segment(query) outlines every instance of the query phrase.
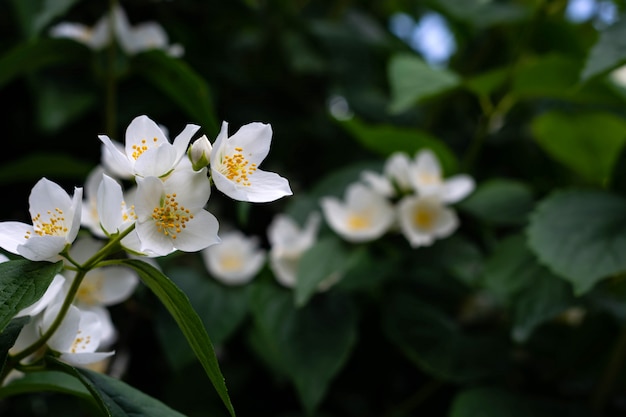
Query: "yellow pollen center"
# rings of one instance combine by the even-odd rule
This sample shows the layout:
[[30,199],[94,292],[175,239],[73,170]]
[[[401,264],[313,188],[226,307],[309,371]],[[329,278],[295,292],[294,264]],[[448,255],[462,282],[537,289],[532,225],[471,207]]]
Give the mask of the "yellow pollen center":
[[[42,217],[41,213],[37,213],[32,219],[33,226],[35,234],[41,236],[47,235],[50,236],[62,236],[67,235],[68,229],[65,223],[66,219],[62,210],[56,207],[53,211],[49,210],[46,212],[48,218]],[[30,238],[32,233],[26,232],[25,238]]]
[[[132,150],[133,150],[131,155],[133,159],[137,160],[143,153],[149,149],[148,143],[146,139],[142,139],[140,145],[132,145]],[[152,140],[153,144],[157,144],[159,139],[155,136]]]
[[243,265],[242,259],[240,257],[231,255],[225,255],[220,258],[220,264],[223,270],[229,271],[233,271],[240,270]]
[[422,184],[427,185],[437,185],[441,184],[442,180],[440,175],[429,173],[424,172],[419,174],[419,180]]
[[134,205],[127,207],[125,202],[124,200],[121,204],[122,212],[122,218],[124,222],[137,220],[137,216],[134,211],[135,207]]
[[414,214],[413,221],[416,226],[421,229],[431,229],[435,220],[435,214],[431,211],[427,209],[418,208]]
[[190,212],[190,211],[176,201],[176,194],[167,194],[159,207],[155,207],[153,210],[152,217],[156,223],[158,231],[176,240],[178,234],[188,226],[185,224],[195,217]]
[[249,162],[242,154],[243,150],[241,147],[237,147],[232,155],[224,155],[222,159],[222,169],[219,171],[226,176],[230,180],[245,186],[250,186],[251,184],[249,177],[251,175],[257,170],[257,165],[253,163],[251,165]]
[[70,350],[71,353],[76,353],[81,351],[85,351],[87,348],[87,346],[91,341],[90,335],[85,337],[79,335],[82,333],[80,330],[77,332],[77,336],[73,342],[71,347]]
[[348,228],[352,230],[360,230],[369,227],[371,223],[369,218],[361,214],[352,214],[348,217],[347,222]]

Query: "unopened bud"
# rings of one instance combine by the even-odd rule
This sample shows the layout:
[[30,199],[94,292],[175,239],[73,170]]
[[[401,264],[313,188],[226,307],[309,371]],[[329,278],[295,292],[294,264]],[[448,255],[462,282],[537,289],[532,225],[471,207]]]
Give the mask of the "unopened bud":
[[192,143],[188,150],[188,156],[192,164],[193,170],[198,171],[205,167],[209,165],[212,147],[207,137],[204,135]]

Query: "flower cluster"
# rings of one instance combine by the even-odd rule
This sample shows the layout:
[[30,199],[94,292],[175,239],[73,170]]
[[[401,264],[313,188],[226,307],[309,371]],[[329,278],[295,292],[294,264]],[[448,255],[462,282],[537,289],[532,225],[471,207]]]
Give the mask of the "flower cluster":
[[147,116],[138,116],[127,127],[123,144],[101,134],[102,161],[89,175],[84,188],[76,188],[71,196],[59,185],[43,177],[33,188],[29,197],[31,225],[15,221],[0,222],[0,248],[32,261],[64,262],[63,274],[56,276],[41,300],[17,314],[31,316],[31,320],[22,330],[10,353],[25,361],[36,360],[37,353],[44,344],[66,362],[82,366],[103,360],[114,354],[111,348],[117,338],[107,307],[124,301],[132,295],[139,280],[133,271],[110,260],[121,248],[127,257],[139,258],[158,267],[153,259],[179,251],[204,253],[208,270],[232,283],[243,283],[258,271],[265,258],[263,253],[257,253],[256,244],[233,232],[218,236],[218,219],[206,209],[213,184],[226,195],[239,201],[268,202],[292,194],[288,181],[279,175],[261,170],[259,166],[269,152],[272,131],[269,125],[258,123],[247,124],[229,138],[226,122],[212,146],[205,135],[190,144],[200,126],[189,124],[170,142],[165,131]]
[[458,217],[450,205],[459,201],[472,192],[475,186],[473,179],[463,174],[444,179],[439,161],[432,151],[425,149],[417,153],[412,161],[406,153],[395,153],[386,161],[383,174],[370,171],[362,172],[362,180],[347,187],[344,202],[335,197],[325,197],[320,202],[323,213],[328,224],[336,233],[349,242],[363,242],[375,240],[394,228],[399,229],[409,242],[412,247],[429,246],[436,240],[451,235],[459,225]]

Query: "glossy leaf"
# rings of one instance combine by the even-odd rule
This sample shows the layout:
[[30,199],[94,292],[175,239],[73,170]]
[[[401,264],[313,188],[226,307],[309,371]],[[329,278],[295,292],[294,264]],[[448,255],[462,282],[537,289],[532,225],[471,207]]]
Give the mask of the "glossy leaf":
[[274,283],[260,282],[255,285],[252,301],[252,305],[257,341],[263,343],[257,350],[264,355],[268,354],[268,363],[279,363],[279,370],[286,373],[295,386],[304,407],[311,415],[324,397],[330,383],[346,362],[357,339],[357,315],[355,307],[350,300],[339,295],[327,294],[321,297],[317,297],[301,308],[295,308],[290,292],[277,287]]
[[619,19],[616,23],[601,32],[598,40],[590,51],[585,65],[580,76],[583,81],[588,80],[593,77],[603,74],[613,69],[626,62],[626,23],[623,19]]
[[399,54],[391,58],[388,70],[389,82],[391,90],[391,98],[390,111],[393,113],[399,113],[410,108],[422,99],[433,97],[448,91],[458,86],[462,80],[454,73],[450,71],[442,69],[436,69],[431,67],[416,55]]
[[458,164],[457,160],[454,154],[444,142],[427,133],[417,129],[404,128],[391,125],[371,125],[353,118],[348,121],[343,122],[341,125],[360,143],[366,148],[378,153],[386,157],[395,152],[405,152],[412,158],[418,150],[426,148],[431,150],[435,153],[439,160],[445,173],[448,174],[456,172]]
[[55,275],[59,273],[63,267],[62,262],[53,263],[47,262],[34,262],[22,259],[18,259],[0,263],[0,332],[2,332],[8,324],[18,312],[39,300],[43,295],[52,281]]
[[132,62],[133,69],[144,77],[188,114],[192,121],[201,125],[203,129],[203,133],[210,137],[216,136],[219,130],[219,126],[216,115],[209,86],[205,80],[188,65],[185,61],[171,57],[159,50],[154,50],[139,54],[133,57]]
[[532,191],[529,186],[519,181],[500,178],[493,178],[479,184],[478,188],[468,197],[458,204],[458,208],[471,214],[477,218],[487,223],[498,225],[518,225],[523,224],[527,221],[527,217],[533,206],[534,201]]
[[128,259],[120,262],[130,267],[137,272],[141,279],[159,299],[175,320],[208,376],[221,399],[232,416],[235,415],[219,365],[210,339],[201,320],[191,305],[188,297],[166,276],[153,266],[138,260]]
[[530,219],[528,231],[529,245],[541,261],[557,274],[573,284],[575,293],[579,295],[586,293],[598,282],[612,275],[626,272],[626,258],[619,254],[626,252],[626,199],[606,192],[589,190],[572,190],[553,193],[540,203]]
[[0,374],[2,374],[5,365],[8,357],[9,351],[14,345],[21,330],[24,325],[30,320],[30,316],[24,316],[12,320],[4,330],[5,331],[0,332]]
[[609,179],[620,152],[626,142],[626,120],[608,113],[596,113],[568,114],[554,111],[546,113],[534,119],[532,126],[534,137],[538,144],[553,158],[573,170],[587,180],[599,184],[604,184]]
[[27,373],[20,377],[12,380],[6,385],[0,388],[0,398],[28,393],[47,392],[56,392],[82,398],[86,400],[93,401],[93,397],[89,390],[80,381],[80,379],[66,373],[58,371],[38,371]]

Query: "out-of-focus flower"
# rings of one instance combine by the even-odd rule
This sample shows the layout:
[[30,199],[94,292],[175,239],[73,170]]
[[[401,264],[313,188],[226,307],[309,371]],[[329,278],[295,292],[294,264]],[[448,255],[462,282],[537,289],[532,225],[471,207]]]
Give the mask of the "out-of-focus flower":
[[454,203],[460,201],[472,192],[476,185],[470,176],[463,174],[456,175],[447,179],[443,179],[441,167],[437,158],[432,151],[426,149],[417,153],[414,161],[410,167],[410,174],[409,178],[414,189],[420,196],[437,195],[445,203]]
[[221,130],[213,146],[210,165],[212,178],[217,188],[222,192],[235,200],[253,202],[269,202],[288,195],[292,194],[288,181],[276,173],[259,170],[259,166],[269,152],[271,142],[272,130],[270,124],[252,123],[243,126],[232,136],[228,138],[228,124],[223,122]]
[[[205,168],[197,173],[192,170],[175,170],[165,181],[155,177],[138,178],[135,205],[135,211],[137,218],[135,231],[140,247],[135,248],[137,252],[150,256],[164,256],[176,250],[187,252],[196,252],[220,241],[218,234],[218,221],[213,215],[204,209],[211,193],[211,187]],[[129,244],[123,241],[124,246]]]
[[[298,268],[299,262],[303,254],[315,244],[321,220],[319,213],[311,213],[308,218],[305,224],[302,228],[290,217],[284,214],[280,214],[275,217],[268,228],[268,239],[271,246],[269,254],[270,266],[278,282],[285,287],[292,288],[296,286]],[[340,277],[336,274],[332,274],[320,283],[318,289],[322,291],[326,290],[336,283]]]
[[[71,305],[60,325],[49,339],[47,345],[53,350],[60,354],[59,359],[72,365],[81,366],[100,361],[114,354],[114,351],[106,352],[96,352],[100,346],[102,334],[102,325],[100,319],[95,313],[87,311],[81,311],[78,307]],[[58,315],[61,305],[60,303],[46,309],[41,324],[41,332],[46,332],[50,327]]]
[[395,152],[386,161],[384,167],[384,175],[389,178],[396,188],[402,193],[412,191],[412,187],[410,177],[410,171],[411,161],[408,155],[402,152]]
[[103,164],[106,168],[124,178],[130,178],[134,176],[145,177],[151,176],[162,177],[169,175],[185,155],[188,146],[194,133],[200,128],[196,125],[188,124],[182,132],[170,143],[166,135],[160,127],[147,116],[143,115],[135,118],[128,126],[126,131],[124,148],[114,142],[106,135],[98,136],[107,150],[102,152]]
[[43,178],[34,185],[29,197],[29,210],[32,221],[32,226],[24,223],[13,221],[0,222],[0,247],[12,253],[20,255],[27,259],[34,261],[59,261],[59,254],[66,246],[71,244],[77,236],[81,223],[82,188],[75,188],[73,198],[58,184]]
[[209,247],[202,251],[202,255],[205,265],[213,277],[225,284],[230,285],[237,285],[244,284],[253,279],[263,265],[266,257],[265,252],[259,248],[259,244],[258,239],[247,237],[239,231],[235,230],[222,234],[220,243]]
[[188,150],[188,156],[191,163],[193,169],[197,171],[209,165],[212,150],[212,146],[209,141],[207,137],[203,135],[203,136],[196,140],[191,145]]
[[361,180],[380,195],[388,198],[392,198],[396,195],[396,191],[392,183],[389,178],[384,175],[378,173],[370,170],[366,170],[361,173]]
[[184,47],[179,44],[170,44],[168,35],[161,25],[156,22],[146,22],[140,23],[135,26],[131,25],[125,12],[119,5],[115,5],[110,13],[106,13],[92,28],[81,23],[69,22],[62,22],[52,27],[49,33],[51,37],[72,39],[96,50],[100,50],[109,45],[112,39],[111,32],[111,26],[117,41],[124,52],[129,55],[134,55],[149,50],[157,49],[162,50],[172,57],[181,57],[184,53]]
[[364,242],[373,240],[382,236],[394,222],[395,213],[393,208],[386,198],[361,183],[354,183],[346,189],[345,203],[334,197],[323,197],[320,203],[326,220],[332,229],[347,241],[354,242]]
[[434,195],[429,196],[408,196],[402,199],[397,206],[400,229],[411,245],[412,247],[429,246],[437,239],[446,237],[452,234],[458,228],[458,219],[455,212],[451,209],[446,207],[440,199]]

